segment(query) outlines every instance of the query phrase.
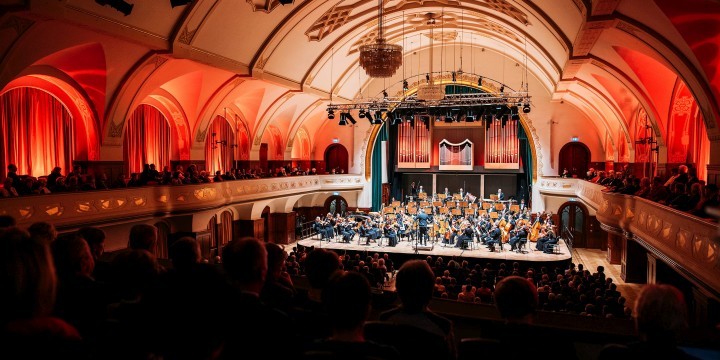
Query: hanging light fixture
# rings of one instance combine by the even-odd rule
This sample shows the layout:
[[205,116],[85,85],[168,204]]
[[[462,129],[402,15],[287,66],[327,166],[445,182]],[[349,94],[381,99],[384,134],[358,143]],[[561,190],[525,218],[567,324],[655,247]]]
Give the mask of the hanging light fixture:
[[387,44],[383,34],[383,11],[382,0],[378,0],[378,26],[376,42],[373,44],[362,45],[360,48],[360,56],[359,61],[360,65],[370,77],[379,78],[383,78],[392,77],[402,64],[403,51],[402,46],[393,44]]

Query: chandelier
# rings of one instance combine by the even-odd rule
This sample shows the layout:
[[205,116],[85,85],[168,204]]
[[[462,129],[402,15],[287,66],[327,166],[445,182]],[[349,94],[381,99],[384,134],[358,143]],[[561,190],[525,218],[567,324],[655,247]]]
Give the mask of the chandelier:
[[[433,77],[428,77],[428,81],[427,84],[422,84],[418,86],[418,90],[416,96],[418,100],[427,101],[438,101],[444,99],[445,95],[445,87],[434,83]],[[429,37],[430,41],[429,52],[429,64],[430,72],[433,72],[433,45],[434,35],[433,30],[436,25],[436,14],[432,13],[426,13],[427,25],[430,29],[430,33]]]
[[403,50],[401,46],[387,43],[383,35],[383,11],[382,0],[378,0],[378,26],[376,42],[373,44],[368,44],[360,46],[360,54],[359,61],[360,65],[370,77],[379,78],[383,78],[392,77],[402,64],[403,58]]

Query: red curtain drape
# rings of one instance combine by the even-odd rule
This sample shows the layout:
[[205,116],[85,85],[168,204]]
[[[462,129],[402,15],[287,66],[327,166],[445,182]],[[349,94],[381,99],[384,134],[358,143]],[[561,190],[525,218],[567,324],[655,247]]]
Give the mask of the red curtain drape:
[[65,174],[71,170],[74,156],[74,124],[71,115],[61,102],[47,92],[34,88],[23,87],[11,90],[0,96],[0,129],[3,135],[0,141],[0,151],[1,170],[4,178],[7,171],[7,165],[12,163],[18,167],[18,175],[28,174],[34,176],[48,175],[54,167],[60,166]]
[[212,176],[218,169],[224,173],[234,167],[234,159],[235,141],[233,131],[229,123],[221,116],[217,116],[213,121],[207,133],[205,150],[206,168]]
[[159,110],[151,106],[142,103],[133,113],[128,122],[126,129],[124,143],[124,158],[127,169],[127,174],[142,172],[143,164],[155,164],[158,171],[162,170],[164,166],[170,166],[171,140],[171,130],[167,120]]

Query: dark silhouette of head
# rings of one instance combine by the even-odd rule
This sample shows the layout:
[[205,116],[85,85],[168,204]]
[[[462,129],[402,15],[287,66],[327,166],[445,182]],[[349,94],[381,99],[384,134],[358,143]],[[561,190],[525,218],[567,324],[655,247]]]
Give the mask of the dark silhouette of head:
[[497,285],[494,293],[496,306],[502,318],[511,322],[530,322],[534,314],[538,304],[538,296],[536,287],[526,279],[518,276],[510,276],[502,279]]
[[362,274],[355,272],[342,272],[338,271],[333,275],[323,293],[323,302],[326,306],[334,329],[339,330],[352,330],[362,326],[367,318],[370,310],[371,294],[370,286],[368,280]]
[[93,227],[85,227],[78,230],[78,235],[82,237],[88,244],[94,259],[96,260],[100,258],[104,252],[104,244],[106,236],[105,232],[103,230]]
[[40,240],[45,241],[49,244],[56,240],[58,235],[56,229],[52,224],[45,222],[36,222],[31,225],[28,229],[31,237],[36,238]]
[[145,250],[154,255],[156,254],[157,231],[155,227],[145,224],[139,224],[133,226],[130,231],[128,246],[128,248],[136,250]]
[[322,289],[326,286],[333,273],[340,269],[340,263],[338,255],[332,251],[321,249],[315,249],[307,255],[306,262],[305,260],[306,273],[311,286],[316,289]]
[[399,270],[396,276],[396,288],[404,309],[411,312],[416,312],[423,311],[429,303],[434,289],[434,281],[435,277],[428,263],[422,260],[411,260],[404,263]]
[[675,342],[677,335],[687,327],[687,307],[682,293],[676,288],[670,285],[647,284],[641,291],[636,301],[635,314],[636,328],[640,336],[645,340],[660,343]]
[[245,290],[259,293],[264,283],[267,272],[267,252],[262,242],[255,238],[249,237],[245,237],[240,239],[236,239],[227,244],[223,251],[222,256],[223,266],[227,275],[234,284]]
[[179,239],[172,244],[169,249],[169,256],[172,261],[174,267],[179,270],[183,270],[191,268],[195,264],[199,263],[201,255],[200,247],[196,239],[188,236]]
[[75,235],[69,235],[58,238],[51,246],[53,257],[58,275],[61,279],[66,277],[79,276],[90,276],[93,272],[95,264],[89,247],[83,238]]

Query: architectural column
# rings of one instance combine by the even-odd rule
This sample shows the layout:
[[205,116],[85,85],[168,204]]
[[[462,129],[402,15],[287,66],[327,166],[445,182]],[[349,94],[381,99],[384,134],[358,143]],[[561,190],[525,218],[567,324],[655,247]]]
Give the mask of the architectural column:
[[621,271],[621,275],[624,281],[628,283],[646,283],[647,279],[647,261],[646,250],[632,238],[632,234],[626,231],[622,237],[622,250]]
[[233,238],[238,239],[244,237],[254,237],[262,240],[264,236],[264,219],[257,219],[255,220],[240,220],[234,221],[234,225],[233,227],[234,231]]
[[607,256],[607,260],[610,264],[614,264],[616,265],[621,264],[623,257],[623,236],[611,233],[607,233],[607,250],[606,254]]
[[270,222],[272,225],[271,229],[268,229],[270,237],[268,241],[279,244],[288,244],[295,241],[296,213],[294,211],[287,213],[270,213]]
[[657,268],[658,264],[657,262],[658,258],[651,252],[647,252],[647,273],[646,277],[647,284],[657,284]]

